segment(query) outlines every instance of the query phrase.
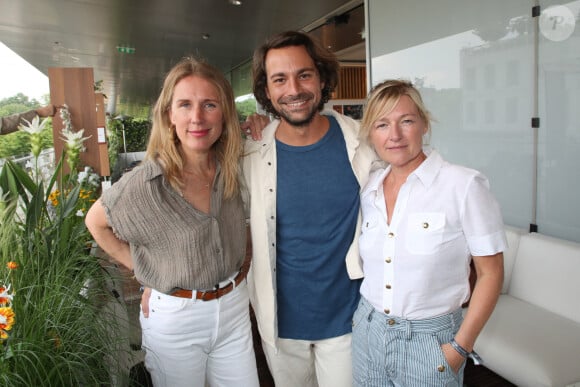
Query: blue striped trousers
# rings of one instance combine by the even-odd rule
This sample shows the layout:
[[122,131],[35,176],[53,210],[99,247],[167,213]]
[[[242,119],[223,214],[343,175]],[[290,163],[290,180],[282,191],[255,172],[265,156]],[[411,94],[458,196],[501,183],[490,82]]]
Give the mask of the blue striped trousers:
[[415,387],[462,386],[465,361],[457,375],[449,366],[441,349],[441,345],[449,342],[455,335],[463,319],[461,309],[445,315],[422,320],[407,320],[387,315],[378,311],[362,296],[358,307],[353,316],[353,385],[357,387],[384,387],[388,386]]

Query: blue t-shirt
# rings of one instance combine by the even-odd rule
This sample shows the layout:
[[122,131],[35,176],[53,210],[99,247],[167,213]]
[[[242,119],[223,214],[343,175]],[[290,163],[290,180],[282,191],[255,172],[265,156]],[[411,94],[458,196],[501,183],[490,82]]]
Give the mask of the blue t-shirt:
[[329,117],[330,129],[320,141],[308,146],[289,146],[277,141],[277,277],[278,333],[281,338],[308,340],[318,340],[340,336],[352,332],[351,320],[359,299],[360,280],[350,280],[346,271],[345,257],[354,237],[359,207],[359,186],[349,161],[344,137],[335,117]]

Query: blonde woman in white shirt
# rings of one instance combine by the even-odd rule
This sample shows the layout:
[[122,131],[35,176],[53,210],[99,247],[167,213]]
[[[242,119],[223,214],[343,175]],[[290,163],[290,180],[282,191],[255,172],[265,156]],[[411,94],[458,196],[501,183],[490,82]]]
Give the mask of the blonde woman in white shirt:
[[[479,363],[478,356],[473,350],[476,339],[495,307],[503,281],[503,251],[507,247],[500,207],[490,192],[487,178],[477,171],[445,162],[437,152],[423,149],[423,137],[430,129],[430,114],[424,106],[419,92],[408,81],[388,80],[376,86],[369,95],[361,127],[361,136],[373,146],[377,155],[389,165],[372,173],[361,194],[362,232],[359,242],[365,276],[361,288],[361,300],[353,319],[353,373],[355,386],[462,386],[465,361],[469,356]],[[470,299],[469,272],[472,258],[477,272],[477,279]],[[464,319],[460,308],[469,298],[470,305]]]

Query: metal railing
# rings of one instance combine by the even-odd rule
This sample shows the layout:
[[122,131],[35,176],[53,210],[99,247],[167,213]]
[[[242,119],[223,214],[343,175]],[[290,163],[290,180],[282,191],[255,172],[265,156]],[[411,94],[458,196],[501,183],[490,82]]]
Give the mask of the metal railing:
[[[54,148],[49,148],[42,150],[38,158],[38,164],[37,166],[42,175],[44,180],[49,179],[53,175],[55,167],[55,155]],[[14,158],[10,158],[12,162],[16,163],[25,169],[28,173],[33,173],[34,167],[33,163],[34,161],[34,157],[31,153],[30,155],[22,157]],[[6,159],[0,159],[0,170],[5,163]]]

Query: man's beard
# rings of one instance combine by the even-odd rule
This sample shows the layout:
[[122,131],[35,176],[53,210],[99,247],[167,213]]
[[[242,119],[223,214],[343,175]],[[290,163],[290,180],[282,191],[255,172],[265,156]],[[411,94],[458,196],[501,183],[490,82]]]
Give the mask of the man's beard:
[[[309,125],[311,123],[318,112],[318,105],[312,105],[311,110],[308,112],[307,116],[301,119],[296,119],[292,118],[290,113],[287,113],[282,109],[279,110],[275,108],[277,115],[283,119],[291,125],[297,127],[301,127]],[[301,93],[296,96],[292,98],[282,98],[278,101],[281,106],[285,106],[286,103],[290,103],[303,100],[308,101],[314,100],[314,96],[310,93]]]

